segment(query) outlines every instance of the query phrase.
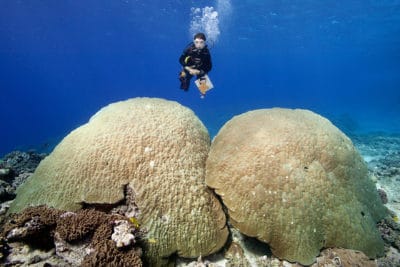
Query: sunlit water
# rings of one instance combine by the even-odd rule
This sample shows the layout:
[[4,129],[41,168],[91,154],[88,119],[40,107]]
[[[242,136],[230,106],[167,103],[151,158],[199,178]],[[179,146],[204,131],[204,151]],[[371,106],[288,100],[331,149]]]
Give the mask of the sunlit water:
[[[0,110],[1,114],[0,155],[15,149],[49,149],[70,131],[84,123],[101,107],[112,102],[138,96],[160,97],[177,101],[194,110],[214,137],[222,125],[233,116],[252,109],[278,107],[310,109],[327,117],[344,131],[367,132],[375,131],[400,132],[400,1],[333,1],[288,1],[228,1],[160,1],[110,1],[27,1],[5,0],[0,2]],[[206,32],[211,50],[214,66],[209,75],[216,87],[202,100],[193,84],[188,94],[180,90],[177,75],[180,69],[178,58],[197,30]]]

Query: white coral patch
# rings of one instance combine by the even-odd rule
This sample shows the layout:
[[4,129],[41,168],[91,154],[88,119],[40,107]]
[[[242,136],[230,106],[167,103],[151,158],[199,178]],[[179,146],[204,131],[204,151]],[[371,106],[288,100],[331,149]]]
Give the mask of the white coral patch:
[[122,247],[127,246],[135,242],[135,236],[132,234],[134,230],[132,226],[130,225],[128,221],[124,220],[115,220],[114,232],[111,237],[114,242],[115,242],[117,247]]

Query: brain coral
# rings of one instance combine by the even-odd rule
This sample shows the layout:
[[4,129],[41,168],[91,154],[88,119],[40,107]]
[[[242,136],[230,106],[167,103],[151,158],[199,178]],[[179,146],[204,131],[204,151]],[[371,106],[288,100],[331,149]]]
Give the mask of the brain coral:
[[381,203],[373,183],[368,177],[366,165],[348,138],[327,120],[311,111],[282,109],[277,108],[251,111],[235,117],[224,125],[212,143],[206,166],[206,183],[216,191],[228,209],[231,223],[246,235],[254,237],[269,244],[274,254],[280,258],[305,264],[311,264],[322,247],[339,247],[350,248],[362,251],[372,258],[383,253],[383,243],[376,228],[376,222],[385,215],[385,209]]
[[42,161],[31,178],[17,190],[17,197],[10,208],[10,212],[18,212],[27,206],[45,204],[60,209],[75,211],[88,204],[116,204],[123,200],[125,186],[131,187],[135,196],[135,203],[140,210],[139,220],[148,231],[149,247],[147,253],[151,257],[166,257],[175,253],[183,257],[195,257],[212,253],[222,247],[227,239],[228,231],[225,225],[225,215],[219,202],[204,183],[205,165],[210,145],[209,135],[205,127],[192,111],[176,102],[151,98],[137,98],[111,104],[105,107],[92,117],[89,122],[76,129],[63,139],[49,156]]

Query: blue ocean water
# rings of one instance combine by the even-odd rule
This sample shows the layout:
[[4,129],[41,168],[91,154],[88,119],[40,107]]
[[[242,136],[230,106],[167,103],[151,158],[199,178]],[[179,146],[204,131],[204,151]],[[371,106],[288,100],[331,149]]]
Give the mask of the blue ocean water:
[[[76,1],[70,0],[50,1],[1,0],[0,5],[0,156],[15,149],[50,149],[72,130],[84,123],[103,106],[116,101],[139,96],[159,97],[177,101],[195,111],[214,137],[222,125],[233,116],[252,109],[278,107],[310,109],[328,118],[346,132],[381,132],[400,133],[400,0],[278,0],[274,1],[238,0],[191,1],[185,0],[132,0]],[[199,30],[204,31],[208,36],[214,67],[209,74],[215,86],[202,100],[193,83],[188,93],[179,89],[178,73],[180,69],[178,59],[183,49],[192,40],[192,34]]]

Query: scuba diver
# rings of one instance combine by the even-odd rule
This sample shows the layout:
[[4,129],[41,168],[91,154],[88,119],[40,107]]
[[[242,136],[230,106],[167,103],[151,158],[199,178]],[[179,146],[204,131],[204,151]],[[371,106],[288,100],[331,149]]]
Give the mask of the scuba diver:
[[203,96],[208,89],[206,83],[207,73],[211,70],[212,66],[211,57],[209,50],[206,44],[206,37],[204,33],[198,33],[194,35],[193,41],[185,49],[179,59],[179,61],[183,68],[179,75],[179,79],[181,83],[180,88],[185,91],[188,91],[190,84],[190,80],[195,74],[199,80],[199,89]]

